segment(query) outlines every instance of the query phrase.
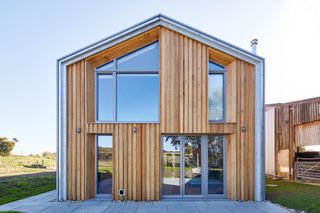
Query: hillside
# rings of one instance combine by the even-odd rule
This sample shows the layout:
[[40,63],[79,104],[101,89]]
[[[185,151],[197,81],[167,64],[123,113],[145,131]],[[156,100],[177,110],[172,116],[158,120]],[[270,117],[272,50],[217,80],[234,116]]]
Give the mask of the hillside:
[[44,156],[36,155],[26,156],[18,155],[4,156],[0,156],[0,177],[3,176],[7,176],[23,174],[31,173],[44,172],[51,172],[56,170],[56,156],[53,154],[48,154]]

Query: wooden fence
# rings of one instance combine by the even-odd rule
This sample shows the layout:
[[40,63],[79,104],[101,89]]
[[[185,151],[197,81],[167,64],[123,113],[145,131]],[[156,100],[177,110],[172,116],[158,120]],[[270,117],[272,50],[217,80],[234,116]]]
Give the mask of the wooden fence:
[[320,158],[299,158],[298,156],[296,163],[296,179],[312,181],[320,181]]

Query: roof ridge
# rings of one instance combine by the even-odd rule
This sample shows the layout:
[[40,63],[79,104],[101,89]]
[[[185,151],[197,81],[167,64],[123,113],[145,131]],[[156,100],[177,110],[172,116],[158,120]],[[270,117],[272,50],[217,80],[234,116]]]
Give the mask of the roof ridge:
[[122,30],[116,33],[112,34],[86,46],[57,59],[57,61],[61,61],[73,56],[82,52],[103,44],[108,43],[107,40],[112,40],[117,38],[120,36],[124,36],[134,30],[140,30],[144,27],[148,27],[149,25],[154,24],[159,26],[174,25],[174,27],[183,29],[184,30],[189,31],[199,37],[199,41],[202,38],[216,42],[223,46],[227,46],[230,49],[234,49],[241,52],[246,55],[248,55],[259,60],[264,60],[264,58],[251,52],[218,38],[207,33],[199,30],[179,21],[172,18],[161,13],[159,13],[146,19],[133,25]]

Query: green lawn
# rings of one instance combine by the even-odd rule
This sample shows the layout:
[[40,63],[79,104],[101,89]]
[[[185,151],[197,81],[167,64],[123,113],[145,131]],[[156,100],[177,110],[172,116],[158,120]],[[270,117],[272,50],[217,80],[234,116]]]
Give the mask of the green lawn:
[[23,175],[12,178],[0,179],[0,205],[17,200],[25,198],[32,196],[52,190],[56,189],[56,180],[55,173],[48,173],[44,174],[36,174],[29,176]]
[[320,213],[320,186],[313,185],[293,182],[289,182],[282,180],[276,180],[266,179],[266,199],[274,203],[277,203],[283,206],[293,209],[306,211],[308,213]]

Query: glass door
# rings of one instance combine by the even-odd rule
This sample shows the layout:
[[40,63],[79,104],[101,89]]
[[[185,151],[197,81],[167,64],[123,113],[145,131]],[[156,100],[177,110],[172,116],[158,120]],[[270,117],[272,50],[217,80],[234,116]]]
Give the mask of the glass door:
[[172,136],[166,136],[168,137],[163,137],[163,180],[162,189],[163,195],[181,195],[181,171],[180,167],[181,157],[180,137]]
[[201,195],[202,193],[202,179],[201,146],[201,137],[199,136],[185,136],[183,137],[184,147],[184,160],[183,164],[184,182],[184,195]]
[[223,136],[208,136],[208,159],[207,163],[208,167],[207,166],[208,176],[208,195],[221,194],[225,193],[224,192],[224,153],[223,148],[224,150],[223,141]]
[[162,142],[163,147],[162,158],[163,172],[162,195],[165,197],[211,197],[215,196],[220,197],[224,197],[224,181],[225,177],[224,172],[224,136],[205,136],[164,136]]

